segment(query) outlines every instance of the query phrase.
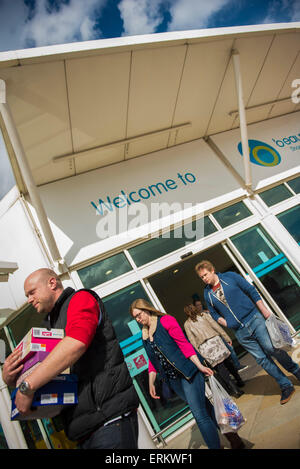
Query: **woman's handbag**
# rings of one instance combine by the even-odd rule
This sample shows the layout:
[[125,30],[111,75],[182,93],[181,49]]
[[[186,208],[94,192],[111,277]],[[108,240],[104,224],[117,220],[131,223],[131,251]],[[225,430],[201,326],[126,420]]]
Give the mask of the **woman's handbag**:
[[216,379],[214,376],[209,376],[209,383],[211,391],[216,420],[219,426],[221,433],[225,433],[234,432],[238,431],[245,422],[244,418],[236,404]]
[[266,320],[266,326],[272,343],[274,348],[281,349],[290,350],[294,343],[293,339],[291,336],[290,331],[288,325],[278,318],[275,314],[271,314]]
[[199,352],[210,364],[213,367],[222,362],[230,356],[230,352],[222,340],[221,336],[216,335],[202,343],[199,347]]

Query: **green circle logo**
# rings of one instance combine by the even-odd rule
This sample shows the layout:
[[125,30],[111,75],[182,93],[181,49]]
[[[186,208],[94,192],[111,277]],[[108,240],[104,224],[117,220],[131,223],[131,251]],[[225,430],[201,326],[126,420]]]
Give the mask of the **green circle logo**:
[[[270,167],[280,164],[281,160],[280,154],[273,147],[266,143],[256,140],[248,140],[250,161],[254,164],[261,166]],[[239,152],[243,157],[242,146],[241,141],[238,145]]]

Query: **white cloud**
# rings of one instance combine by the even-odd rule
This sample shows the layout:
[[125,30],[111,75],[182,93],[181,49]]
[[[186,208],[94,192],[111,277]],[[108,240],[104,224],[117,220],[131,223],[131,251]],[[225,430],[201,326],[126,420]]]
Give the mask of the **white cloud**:
[[170,7],[171,20],[168,26],[168,31],[181,30],[200,29],[208,27],[208,22],[211,16],[219,11],[232,0],[175,0]]
[[209,19],[213,14],[217,12],[233,0],[138,0],[121,0],[118,6],[124,26],[124,35],[144,34],[157,32],[157,27],[164,21],[164,11],[168,10],[168,12],[171,18],[168,25],[168,31],[180,30],[199,29],[207,27]]
[[124,29],[123,35],[130,35],[147,34],[155,32],[156,29],[163,20],[163,15],[160,10],[161,5],[166,2],[162,0],[121,0],[118,6],[123,21]]
[[293,4],[292,3],[291,14],[291,21],[297,22],[295,21],[300,21],[300,2],[299,0],[295,0]]
[[[101,14],[103,8],[109,0],[70,0],[68,4],[61,2],[58,8],[49,8],[49,0],[36,0],[34,10],[29,11],[29,7],[25,5],[24,0],[0,0],[0,50],[14,50],[29,47],[35,47],[69,42],[91,40],[99,37],[99,30],[94,30],[95,23]],[[30,19],[28,16],[30,12]]]
[[24,47],[21,37],[21,32],[25,26],[26,19],[28,15],[29,11],[28,7],[25,5],[23,0],[4,0],[0,0],[0,51],[14,50],[19,49]]
[[[266,24],[279,22],[294,21],[300,21],[300,0],[274,0],[269,3],[267,15],[262,22]],[[283,21],[282,18],[286,18]]]
[[95,32],[93,29],[95,18],[94,13],[106,4],[106,0],[72,0],[67,4],[61,4],[58,10],[49,11],[48,0],[38,0],[32,19],[26,23],[22,36],[24,43],[32,43],[36,46],[41,46],[53,44],[65,43],[75,41],[88,40],[96,38]]

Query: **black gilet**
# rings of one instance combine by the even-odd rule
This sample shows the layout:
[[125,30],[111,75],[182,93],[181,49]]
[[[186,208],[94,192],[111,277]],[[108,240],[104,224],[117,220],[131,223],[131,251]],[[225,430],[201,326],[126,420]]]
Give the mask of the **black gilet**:
[[[78,440],[86,436],[111,419],[137,408],[140,403],[112,325],[99,296],[94,291],[85,289],[97,299],[101,313],[101,320],[91,344],[86,351],[72,367],[70,371],[78,376],[78,404],[66,407],[61,414],[67,437],[71,440]],[[65,329],[67,321],[67,311],[71,299],[77,292],[69,287],[64,290],[44,323],[45,327]]]

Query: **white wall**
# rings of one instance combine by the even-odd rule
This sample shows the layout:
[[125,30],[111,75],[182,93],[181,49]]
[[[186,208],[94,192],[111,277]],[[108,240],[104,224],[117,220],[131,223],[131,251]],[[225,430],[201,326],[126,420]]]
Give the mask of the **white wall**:
[[[61,253],[69,265],[79,262],[144,235],[163,225],[155,225],[149,226],[148,222],[160,219],[153,211],[158,204],[166,203],[172,206],[177,215],[176,220],[185,218],[224,201],[224,195],[227,194],[228,200],[240,196],[244,193],[235,179],[203,140],[199,140],[151,154],[53,183],[40,188],[40,193]],[[100,238],[99,225],[104,220],[114,223],[116,215],[119,223],[114,236]],[[103,215],[98,214],[91,202],[98,206],[99,199],[104,200],[110,209],[103,208]],[[152,193],[148,186],[163,182],[167,190],[160,185],[161,193],[153,187]],[[111,201],[115,200],[118,207],[108,203],[108,196]],[[136,229],[137,215],[142,226]],[[171,225],[168,216],[165,220],[165,226]],[[142,200],[141,194],[148,198]],[[186,179],[179,177],[187,174]],[[132,193],[132,200],[128,199]],[[140,199],[138,203],[132,201]]]
[[34,234],[17,193],[16,188],[0,202],[0,259],[9,262],[16,262],[19,269],[9,276],[9,281],[5,286],[0,284],[0,310],[3,308],[19,308],[27,301],[23,289],[24,280],[33,270],[43,267],[48,267],[37,240]]
[[[277,165],[271,166],[264,166],[257,164],[251,163],[251,168],[253,184],[253,189],[258,189],[292,175],[300,170],[300,111],[294,113],[254,124],[248,125],[248,139],[262,142],[257,146],[269,145],[278,153],[281,161]],[[234,167],[242,177],[244,173],[242,156],[238,150],[238,145],[241,139],[239,128],[231,131],[219,134],[212,137],[213,140]],[[258,150],[258,156],[260,155]]]

